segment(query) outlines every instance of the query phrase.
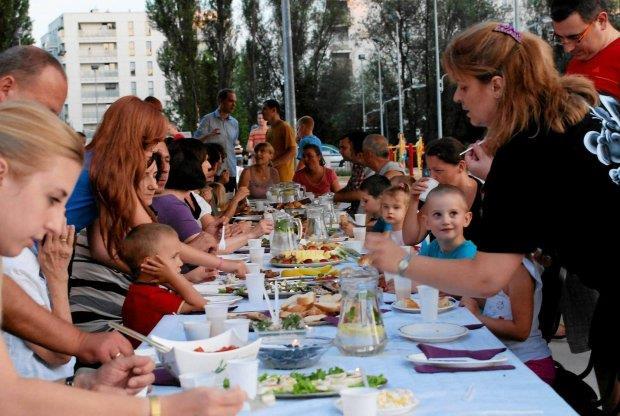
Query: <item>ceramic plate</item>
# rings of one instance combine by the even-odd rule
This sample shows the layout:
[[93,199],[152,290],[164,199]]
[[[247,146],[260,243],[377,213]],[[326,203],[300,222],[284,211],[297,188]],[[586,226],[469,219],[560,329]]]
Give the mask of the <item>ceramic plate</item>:
[[[387,409],[377,409],[377,416],[395,416],[407,414],[414,408],[419,404],[419,399],[414,397],[411,404],[407,406],[403,407]],[[342,413],[342,399],[338,399],[334,401],[334,406]]]
[[240,215],[242,216],[237,216],[231,217],[234,219],[240,221],[259,221],[264,218],[263,217],[262,215]]
[[225,289],[225,285],[215,282],[208,282],[206,283],[194,284],[193,287],[202,295],[208,295],[212,296],[219,295],[219,289]]
[[315,263],[290,264],[278,263],[276,263],[272,261],[270,264],[275,267],[282,268],[309,267],[321,267],[327,265],[335,265],[339,264],[343,262],[342,258],[341,260],[323,262]]
[[420,323],[405,325],[399,328],[399,334],[404,337],[415,341],[422,342],[432,343],[449,342],[455,340],[464,336],[468,333],[468,329],[460,325],[449,323],[438,323]]
[[214,296],[204,296],[205,299],[210,303],[225,303],[232,304],[230,305],[237,303],[239,300],[244,299],[240,296],[234,295],[218,295]]
[[[398,301],[392,304],[392,308],[399,311],[409,313],[413,313],[417,314],[421,313],[420,308],[411,308],[405,307],[401,301]],[[453,298],[449,298],[450,306],[443,307],[438,309],[439,313],[445,312],[453,309],[458,306],[458,301]],[[417,301],[418,303],[418,299],[413,299]]]
[[226,260],[243,261],[245,262],[249,260],[249,256],[245,254],[226,254],[224,255],[218,256]]
[[432,365],[436,367],[451,367],[470,368],[487,367],[505,363],[508,359],[508,357],[502,354],[500,354],[488,360],[478,360],[467,357],[433,359],[429,359],[422,353],[408,355],[406,359],[416,364],[427,365]]

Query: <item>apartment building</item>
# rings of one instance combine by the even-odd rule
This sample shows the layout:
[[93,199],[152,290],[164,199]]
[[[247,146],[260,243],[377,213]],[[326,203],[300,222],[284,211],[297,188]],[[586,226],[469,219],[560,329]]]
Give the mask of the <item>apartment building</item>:
[[91,138],[106,109],[118,98],[127,95],[135,95],[141,98],[152,95],[158,98],[164,103],[170,99],[167,95],[165,87],[165,79],[157,63],[157,51],[166,38],[152,27],[145,12],[101,12],[94,10],[89,13],[64,13],[48,25],[48,32],[42,37],[41,42],[43,48],[57,57],[64,67],[68,77],[68,95],[61,117],[77,130],[82,131]]

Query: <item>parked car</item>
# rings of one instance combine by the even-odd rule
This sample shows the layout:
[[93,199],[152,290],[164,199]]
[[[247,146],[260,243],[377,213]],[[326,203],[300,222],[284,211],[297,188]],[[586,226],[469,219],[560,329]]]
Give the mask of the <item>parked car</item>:
[[330,168],[335,170],[343,166],[344,162],[343,158],[339,151],[335,146],[327,144],[321,144],[321,150],[326,163],[326,166]]

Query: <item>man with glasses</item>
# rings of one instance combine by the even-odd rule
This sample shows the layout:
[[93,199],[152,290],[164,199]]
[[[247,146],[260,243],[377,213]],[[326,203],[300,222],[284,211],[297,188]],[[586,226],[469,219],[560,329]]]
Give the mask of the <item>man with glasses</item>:
[[565,51],[572,55],[565,72],[571,74],[581,74],[591,79],[595,84],[596,89],[602,94],[610,95],[620,100],[620,32],[610,24],[606,0],[551,0],[550,5],[551,17],[553,21],[554,35],[556,42],[561,43]]

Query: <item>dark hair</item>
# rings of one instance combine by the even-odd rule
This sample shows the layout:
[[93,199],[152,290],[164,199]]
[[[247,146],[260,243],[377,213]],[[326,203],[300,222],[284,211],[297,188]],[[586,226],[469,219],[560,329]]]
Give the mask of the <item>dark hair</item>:
[[467,205],[467,199],[465,193],[458,187],[452,185],[444,184],[440,184],[429,192],[427,196],[425,204],[429,203],[433,197],[441,195],[452,194],[457,195],[461,197],[467,210],[468,210]]
[[568,18],[571,14],[575,12],[586,22],[592,22],[600,12],[609,10],[605,0],[550,0],[550,12],[552,20],[556,22],[560,22]]
[[185,139],[173,142],[168,145],[168,149],[170,153],[170,169],[168,182],[166,184],[166,189],[184,190],[186,191],[200,189],[206,185],[206,179],[202,169],[202,165],[207,158],[207,149],[199,140],[191,139]]
[[275,108],[279,115],[282,116],[282,111],[281,106],[277,100],[273,99],[268,99],[264,101],[263,105],[271,109]]
[[141,265],[146,258],[157,255],[159,246],[162,236],[167,235],[178,239],[178,235],[174,229],[168,225],[157,223],[146,223],[134,227],[126,236],[122,243],[119,253],[120,258],[128,265],[134,278],[140,274],[141,270]]
[[14,46],[0,53],[0,76],[12,75],[18,82],[36,79],[47,66],[51,66],[60,72],[66,80],[67,78],[64,69],[58,60],[48,52],[35,46]]
[[361,130],[353,130],[342,136],[340,140],[347,139],[352,143],[352,147],[355,154],[363,153],[363,142],[366,136],[365,132]]
[[151,163],[156,163],[157,168],[157,172],[155,176],[155,179],[159,181],[159,180],[164,169],[163,159],[160,153],[158,152],[154,152],[151,157],[147,162],[147,168],[151,166],[153,164]]
[[227,99],[229,94],[231,93],[235,93],[234,89],[226,88],[224,89],[223,89],[218,92],[217,99],[218,103],[220,103],[226,99]]
[[207,159],[211,165],[211,166],[215,166],[215,164],[221,161],[225,160],[226,156],[225,150],[220,144],[211,142],[204,145],[207,155]]
[[155,97],[153,96],[148,96],[143,100],[144,102],[149,104],[159,111],[163,111],[163,105],[161,101]]
[[464,160],[464,155],[460,154],[467,149],[461,142],[451,137],[446,137],[444,138],[436,139],[428,143],[425,150],[425,157],[434,156],[446,163],[454,165],[458,165],[461,160]]
[[362,182],[360,186],[360,190],[366,192],[374,198],[378,198],[386,189],[390,188],[391,184],[389,179],[382,175],[376,174],[367,178]]
[[314,151],[320,159],[320,165],[323,166],[325,165],[325,161],[322,154],[320,147],[315,144],[310,144],[305,145],[302,150],[302,153],[306,151],[307,150],[314,150]]

